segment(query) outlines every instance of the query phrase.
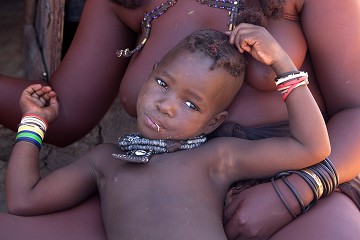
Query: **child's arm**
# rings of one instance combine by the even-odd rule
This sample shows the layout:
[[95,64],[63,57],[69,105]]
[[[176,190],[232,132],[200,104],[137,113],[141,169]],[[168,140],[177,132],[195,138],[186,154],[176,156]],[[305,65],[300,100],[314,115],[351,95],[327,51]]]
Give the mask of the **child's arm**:
[[22,215],[30,215],[41,214],[60,210],[71,207],[82,200],[96,190],[96,184],[93,178],[93,171],[90,162],[85,157],[71,165],[52,173],[47,177],[41,179],[39,168],[39,145],[41,148],[41,139],[46,129],[46,122],[52,123],[57,116],[59,105],[55,94],[49,86],[44,87],[39,84],[32,85],[25,89],[21,96],[20,105],[24,116],[20,124],[16,142],[11,155],[8,167],[6,179],[6,188],[7,206],[10,213]]
[[[330,143],[324,120],[316,102],[306,84],[297,87],[292,90],[288,89],[287,97],[285,101],[289,116],[290,129],[292,137],[276,137],[255,141],[245,141],[241,139],[232,138],[223,140],[225,141],[224,162],[231,165],[228,169],[231,173],[225,173],[235,178],[263,177],[273,175],[282,170],[294,169],[298,169],[318,163],[330,154]],[[240,52],[246,52],[250,54],[259,61],[265,64],[270,65],[278,76],[297,70],[290,58],[271,35],[264,28],[250,24],[240,24],[230,35],[230,41],[236,45]],[[281,93],[278,98],[281,99]]]

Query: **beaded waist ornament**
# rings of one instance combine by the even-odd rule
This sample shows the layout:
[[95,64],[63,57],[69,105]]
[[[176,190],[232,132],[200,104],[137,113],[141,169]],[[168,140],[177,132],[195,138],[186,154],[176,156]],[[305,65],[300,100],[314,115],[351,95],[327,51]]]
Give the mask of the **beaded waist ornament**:
[[185,150],[194,148],[199,146],[204,143],[208,139],[203,135],[185,140],[160,140],[148,139],[143,137],[138,133],[134,133],[132,134],[127,134],[122,137],[118,139],[118,144],[120,148],[125,153],[117,154],[112,154],[113,157],[119,159],[124,160],[129,162],[140,163],[147,163],[150,159],[153,154],[164,153],[169,153],[181,150]]

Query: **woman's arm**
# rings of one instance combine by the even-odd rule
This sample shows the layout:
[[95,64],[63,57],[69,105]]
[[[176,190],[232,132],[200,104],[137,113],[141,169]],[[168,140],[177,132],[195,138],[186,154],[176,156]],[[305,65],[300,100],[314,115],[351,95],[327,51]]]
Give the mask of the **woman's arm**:
[[359,125],[360,119],[360,68],[358,67],[360,63],[360,30],[355,23],[360,22],[360,6],[359,1],[352,0],[341,2],[335,0],[325,1],[316,1],[306,0],[301,15],[301,20],[304,32],[307,40],[312,61],[315,71],[318,83],[330,117],[327,126],[331,142],[332,152],[329,158],[334,164],[338,172],[341,183],[348,181],[360,173],[360,163],[359,159],[360,153],[360,129]]
[[[327,126],[331,144],[331,153],[330,158],[338,172],[340,183],[348,181],[360,173],[360,163],[359,159],[360,131],[358,124],[360,120],[360,112],[359,108],[360,98],[360,74],[358,66],[360,62],[360,30],[355,24],[360,21],[360,8],[359,1],[353,0],[340,2],[335,0],[306,0],[304,1],[295,1],[300,16],[303,29],[308,45],[310,54],[318,83],[330,117]],[[257,236],[271,236],[292,220],[278,197],[272,198],[267,197],[259,201],[259,195],[268,196],[273,195],[275,191],[269,182],[265,184],[251,188],[252,194],[245,192],[238,195],[228,208],[230,210],[227,215],[228,223],[225,229],[231,240],[240,235],[243,236],[254,237],[253,232]],[[286,178],[295,186],[306,206],[315,198],[307,183],[297,175],[294,174]],[[285,197],[296,213],[300,213],[300,208],[293,195],[286,186],[280,186]],[[258,206],[270,201],[274,201],[264,211],[258,212]],[[240,202],[256,203],[251,207],[236,203]],[[278,218],[286,221],[274,221],[274,213]],[[238,224],[242,222],[247,224]]]
[[[110,106],[118,93],[120,83],[127,66],[127,60],[115,57],[115,50],[135,45],[136,35],[125,26],[114,12],[115,4],[105,0],[87,0],[85,5],[77,32],[67,53],[60,65],[51,78],[49,83],[57,93],[61,105],[59,117],[47,134],[46,142],[60,146],[65,146],[77,140],[86,134],[99,122]],[[15,131],[21,116],[20,110],[16,107],[22,90],[27,86],[34,83],[18,79],[8,78],[0,75],[0,86],[2,93],[0,97],[0,111],[7,114],[1,114],[0,123],[6,127]]]

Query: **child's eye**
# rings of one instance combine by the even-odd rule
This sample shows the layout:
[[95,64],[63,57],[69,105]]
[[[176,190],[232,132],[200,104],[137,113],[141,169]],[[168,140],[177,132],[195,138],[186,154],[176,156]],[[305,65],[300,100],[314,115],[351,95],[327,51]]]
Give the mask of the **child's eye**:
[[199,109],[196,105],[189,101],[187,101],[186,100],[185,105],[195,111],[199,111]]
[[167,90],[167,85],[164,81],[160,79],[156,79],[156,80],[158,84],[159,85]]

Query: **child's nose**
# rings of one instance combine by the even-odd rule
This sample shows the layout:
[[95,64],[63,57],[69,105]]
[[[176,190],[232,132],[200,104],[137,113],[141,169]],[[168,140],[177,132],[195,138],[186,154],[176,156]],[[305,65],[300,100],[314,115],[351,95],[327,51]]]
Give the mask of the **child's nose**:
[[175,101],[171,99],[165,99],[161,101],[158,101],[156,106],[157,108],[161,113],[166,115],[171,118],[175,116],[175,109],[176,109],[175,105]]

